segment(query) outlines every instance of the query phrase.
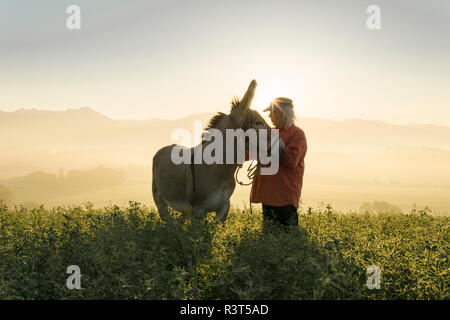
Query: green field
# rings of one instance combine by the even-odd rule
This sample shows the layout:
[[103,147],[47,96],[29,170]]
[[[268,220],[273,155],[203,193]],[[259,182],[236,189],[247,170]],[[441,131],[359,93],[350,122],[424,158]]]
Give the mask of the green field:
[[[30,210],[20,207],[8,208],[0,203],[0,299],[449,299],[449,215],[434,215],[428,210],[415,210],[407,214],[379,214],[337,213],[330,206],[315,210],[307,209],[300,212],[299,227],[283,231],[269,224],[262,229],[262,215],[257,209],[252,215],[248,210],[232,209],[225,225],[215,222],[210,215],[206,220],[184,223],[182,217],[175,214],[170,222],[162,223],[154,210],[131,201],[127,207],[110,206],[96,209],[89,203],[83,206],[46,208]],[[67,268],[70,264],[79,266],[82,274],[80,290],[66,288]],[[366,285],[369,275],[365,272],[370,265],[377,265],[381,270],[381,288],[369,290]]]

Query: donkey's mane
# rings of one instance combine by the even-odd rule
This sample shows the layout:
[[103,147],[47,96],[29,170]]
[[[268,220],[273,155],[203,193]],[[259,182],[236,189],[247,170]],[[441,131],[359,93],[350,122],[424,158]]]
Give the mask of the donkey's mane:
[[235,97],[234,97],[231,102],[231,111],[232,111],[236,108],[237,108],[240,102],[239,98]]
[[205,131],[206,130],[213,128],[217,128],[220,122],[223,118],[228,116],[227,114],[220,112],[217,113],[217,114],[212,117],[209,121],[208,125],[205,127]]
[[[220,122],[223,118],[228,116],[227,114],[220,112],[217,113],[217,114],[212,117],[209,121],[208,125],[206,126],[204,130],[207,130],[213,128],[217,128]],[[232,111],[239,106],[240,100],[236,97],[234,97],[231,102],[231,111]]]

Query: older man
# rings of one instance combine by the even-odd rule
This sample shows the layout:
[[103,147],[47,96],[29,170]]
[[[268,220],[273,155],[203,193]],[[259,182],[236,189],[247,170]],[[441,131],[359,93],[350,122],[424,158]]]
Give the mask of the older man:
[[262,203],[263,217],[263,221],[266,222],[270,220],[285,226],[290,225],[298,225],[298,215],[297,210],[301,194],[305,165],[304,160],[307,150],[307,143],[304,131],[294,124],[295,117],[292,100],[284,97],[280,97],[275,99],[264,111],[270,111],[269,117],[276,129],[279,129],[279,135],[285,147],[280,160],[280,165],[277,174],[273,175],[257,175],[255,179],[252,191],[252,203]]

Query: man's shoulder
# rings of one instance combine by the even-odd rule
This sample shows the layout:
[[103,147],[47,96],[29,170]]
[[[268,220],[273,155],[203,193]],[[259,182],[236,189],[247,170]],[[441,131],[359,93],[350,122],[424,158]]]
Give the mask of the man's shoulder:
[[305,137],[305,135],[304,130],[297,126],[298,125],[293,124],[290,129],[292,130],[292,135],[294,136]]

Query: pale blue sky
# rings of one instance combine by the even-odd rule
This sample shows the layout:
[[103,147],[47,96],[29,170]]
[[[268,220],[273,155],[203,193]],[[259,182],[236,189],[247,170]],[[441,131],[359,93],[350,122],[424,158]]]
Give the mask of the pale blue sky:
[[[254,102],[255,109],[262,108],[273,96],[284,95],[293,97],[299,116],[337,119],[352,118],[375,119],[398,123],[430,123],[450,125],[450,0],[405,0],[255,1],[218,1],[210,0],[170,1],[95,1],[1,0],[0,5],[0,111],[10,111],[22,108],[58,110],[88,106],[115,119],[132,118],[141,119],[157,117],[172,119],[199,112],[227,111],[232,95],[242,95],[251,79],[255,78],[259,83]],[[366,27],[366,9],[371,3],[381,7],[382,31],[369,31]],[[66,7],[74,3],[81,7],[82,30],[66,30]]]

